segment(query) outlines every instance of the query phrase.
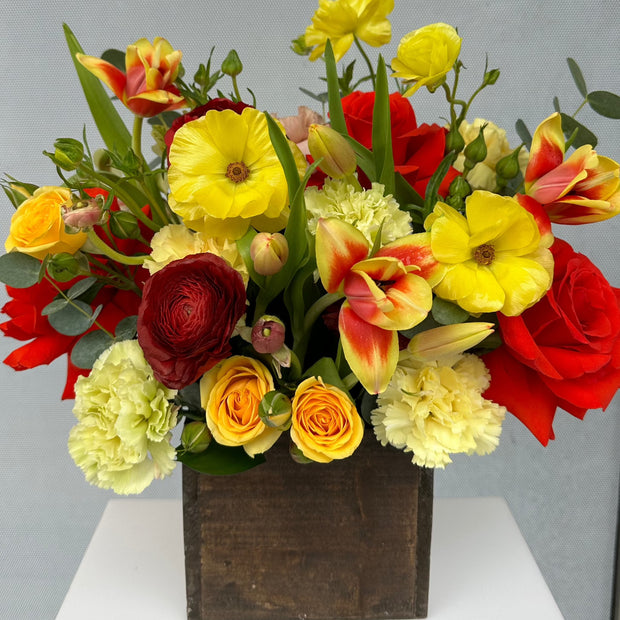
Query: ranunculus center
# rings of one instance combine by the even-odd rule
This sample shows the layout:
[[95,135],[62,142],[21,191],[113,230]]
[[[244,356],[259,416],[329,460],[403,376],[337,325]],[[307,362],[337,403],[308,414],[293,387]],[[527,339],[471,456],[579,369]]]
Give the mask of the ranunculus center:
[[474,259],[478,264],[486,266],[491,264],[495,257],[495,252],[494,247],[488,244],[483,244],[478,246],[474,252]]
[[244,162],[233,162],[228,165],[226,173],[226,177],[235,183],[239,183],[244,181],[249,177],[250,171]]

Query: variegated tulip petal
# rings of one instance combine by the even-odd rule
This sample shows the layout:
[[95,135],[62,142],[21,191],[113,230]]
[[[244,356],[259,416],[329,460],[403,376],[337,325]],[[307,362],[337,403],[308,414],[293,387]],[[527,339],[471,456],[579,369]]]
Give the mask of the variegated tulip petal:
[[577,196],[571,196],[544,206],[545,207],[552,221],[562,224],[574,225],[598,222],[611,218],[620,213],[620,190],[606,200],[593,200]]
[[122,100],[126,84],[126,77],[124,73],[111,64],[99,58],[78,53],[75,58],[88,70],[96,77],[106,84],[118,98]]
[[341,308],[339,319],[339,328],[344,355],[351,369],[365,389],[373,395],[385,391],[397,365],[399,353],[397,332],[382,329],[369,324],[359,317],[351,308],[346,301]]
[[318,271],[324,287],[330,293],[336,292],[340,287],[346,275],[355,264],[367,257],[370,248],[364,235],[351,225],[337,218],[321,218],[317,224],[316,239],[316,255]]
[[533,136],[529,159],[525,175],[525,186],[528,193],[531,183],[555,168],[563,162],[565,149],[565,139],[562,131],[561,118],[558,113],[554,113],[540,124],[537,128]]
[[599,155],[596,167],[587,171],[587,178],[577,183],[574,188],[575,193],[593,200],[606,200],[612,195],[620,190],[620,171],[618,163],[611,159]]

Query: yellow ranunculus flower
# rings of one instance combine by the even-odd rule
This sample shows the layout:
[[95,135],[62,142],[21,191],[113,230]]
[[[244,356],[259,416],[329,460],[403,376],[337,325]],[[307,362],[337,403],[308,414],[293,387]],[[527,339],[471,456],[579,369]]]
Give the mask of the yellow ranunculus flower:
[[58,187],[47,186],[37,189],[31,197],[22,202],[12,217],[9,235],[4,245],[7,251],[16,250],[30,255],[38,259],[43,259],[46,255],[66,252],[72,254],[81,248],[88,236],[82,232],[70,234],[66,232],[61,207],[71,201],[71,193],[69,189]]
[[459,55],[462,41],[453,27],[444,23],[435,23],[416,30],[404,36],[401,40],[397,49],[397,56],[392,60],[391,65],[394,72],[392,76],[414,83],[405,93],[406,97],[411,96],[419,87],[426,86],[432,92],[443,83],[446,75],[452,68]]
[[292,403],[292,424],[290,432],[292,440],[306,457],[317,462],[326,463],[336,459],[343,459],[352,455],[359,445],[363,436],[363,423],[352,401],[343,391],[333,385],[325,384],[320,378],[310,377],[298,385]]
[[[283,169],[271,143],[265,114],[253,108],[245,108],[241,114],[228,110],[210,110],[203,117],[187,123],[176,132],[169,153],[170,165],[168,177],[171,192],[169,202],[172,210],[182,217],[188,227],[211,236],[238,240],[252,223],[262,231],[270,227],[269,222],[273,222],[276,230],[284,227],[288,201],[288,189]],[[306,166],[305,159],[297,147],[291,143],[301,174]]]
[[312,25],[307,27],[305,34],[305,42],[307,46],[314,47],[309,59],[313,61],[323,55],[327,40],[331,41],[335,58],[337,62],[343,57],[353,43],[355,37],[374,47],[378,47],[391,42],[391,26],[386,16],[392,12],[394,5],[394,0],[319,0],[319,6],[312,19]]
[[206,412],[206,420],[208,427],[217,443],[228,446],[242,446],[250,456],[265,452],[275,443],[282,431],[265,425],[259,417],[259,406],[263,396],[274,389],[273,379],[267,368],[256,359],[240,356],[233,356],[218,364],[204,375],[200,382],[201,403]]
[[552,283],[553,256],[546,246],[552,239],[542,238],[534,217],[513,198],[477,190],[466,199],[466,217],[444,203],[438,203],[425,222],[426,229],[430,231],[430,243],[432,254],[439,264],[439,283],[432,288],[438,296],[452,301],[471,313],[500,312],[509,316],[517,316],[541,299]]

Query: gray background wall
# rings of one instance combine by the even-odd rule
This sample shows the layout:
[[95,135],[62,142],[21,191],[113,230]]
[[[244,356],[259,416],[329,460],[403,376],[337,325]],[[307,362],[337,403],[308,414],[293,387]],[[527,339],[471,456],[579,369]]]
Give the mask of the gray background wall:
[[[192,74],[215,44],[214,62],[219,63],[234,45],[246,67],[240,84],[255,91],[259,107],[282,115],[294,113],[298,104],[313,104],[297,87],[320,89],[321,62],[312,64],[288,51],[289,41],[303,32],[317,6],[314,0],[252,2],[248,0],[153,2],[134,0],[82,3],[65,0],[34,1],[16,0],[4,7],[0,30],[0,76],[4,94],[0,100],[0,172],[40,185],[57,183],[55,172],[40,152],[51,149],[55,137],[80,137],[85,123],[92,147],[99,145],[63,40],[62,21],[69,24],[87,52],[98,56],[107,47],[123,48],[140,37],[164,36],[184,52],[184,63]],[[504,495],[565,617],[571,620],[602,620],[609,617],[618,486],[619,398],[605,412],[593,411],[581,422],[560,411],[555,426],[557,440],[543,449],[514,418],[507,418],[500,447],[489,457],[458,458],[446,471],[436,473],[436,493],[441,496]],[[1,364],[0,509],[0,617],[16,619],[52,618],[56,614],[110,494],[88,486],[66,452],[66,437],[73,423],[71,403],[59,401],[66,373],[63,360],[38,370],[17,373]],[[490,67],[501,67],[502,75],[496,86],[481,95],[471,114],[489,119],[506,128],[515,144],[514,121],[520,116],[532,130],[552,111],[552,97],[558,94],[565,109],[574,111],[581,98],[572,84],[565,58],[570,55],[580,63],[590,89],[607,89],[620,93],[620,38],[617,27],[617,4],[613,1],[559,3],[553,0],[474,1],[430,3],[413,0],[397,0],[392,16],[393,42],[384,52],[389,60],[404,33],[432,22],[445,21],[458,27],[463,39],[462,58],[468,68],[462,80],[463,95],[477,87],[487,52]],[[620,286],[618,263],[619,219],[606,223],[554,231],[590,256],[615,286]],[[580,117],[597,131],[601,153],[620,161],[620,125],[585,111]],[[435,122],[447,113],[441,98],[421,91],[412,99],[420,122]],[[153,484],[142,497],[180,497],[179,471],[168,480]],[[12,207],[0,195],[0,238],[5,239]],[[0,338],[0,360],[16,346],[14,341]]]

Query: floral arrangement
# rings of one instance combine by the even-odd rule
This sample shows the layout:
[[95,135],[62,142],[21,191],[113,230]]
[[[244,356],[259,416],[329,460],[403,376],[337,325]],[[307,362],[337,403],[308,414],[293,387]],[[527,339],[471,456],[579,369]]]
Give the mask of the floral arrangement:
[[[475,96],[498,81],[500,70],[484,68],[480,85],[466,100],[458,93],[462,39],[454,27],[438,22],[405,35],[388,65],[381,55],[373,63],[366,49],[390,43],[393,0],[322,0],[303,36],[293,41],[294,52],[325,63],[327,91],[318,94],[302,89],[321,112],[300,105],[298,116],[281,118],[260,110],[251,90],[241,95],[242,62],[233,49],[216,70],[211,57],[188,79],[180,52],[162,38],[138,40],[124,51],[108,50],[101,59],[86,55],[68,26],[64,29],[75,67],[105,148],[91,152],[87,137],[58,139],[47,155],[59,171],[59,185],[41,187],[7,176],[2,187],[15,209],[0,268],[10,299],[2,310],[10,319],[0,325],[5,335],[25,342],[4,361],[19,371],[68,355],[68,373],[62,398],[75,398],[76,423],[68,440],[69,452],[90,483],[122,494],[137,493],[181,463],[206,474],[237,473],[265,462],[275,442],[288,442],[293,461],[324,463],[353,456],[365,433],[412,455],[413,464],[443,468],[455,453],[488,454],[497,447],[506,410],[520,419],[544,446],[554,437],[552,423],[558,407],[581,419],[589,409],[606,408],[620,385],[620,291],[609,284],[595,265],[552,232],[552,224],[586,225],[620,213],[620,164],[595,152],[596,137],[574,118],[557,109],[531,133],[517,121],[521,145],[510,147],[504,130],[487,120],[468,120]],[[620,96],[604,91],[589,91],[577,63],[567,60],[585,104],[607,118],[620,118]],[[446,123],[418,124],[411,102],[420,87],[444,96]],[[358,48],[368,72],[355,79],[353,63],[339,65],[353,44]],[[131,132],[124,124],[106,87],[136,116]],[[149,163],[142,145],[147,118],[156,159]]]

